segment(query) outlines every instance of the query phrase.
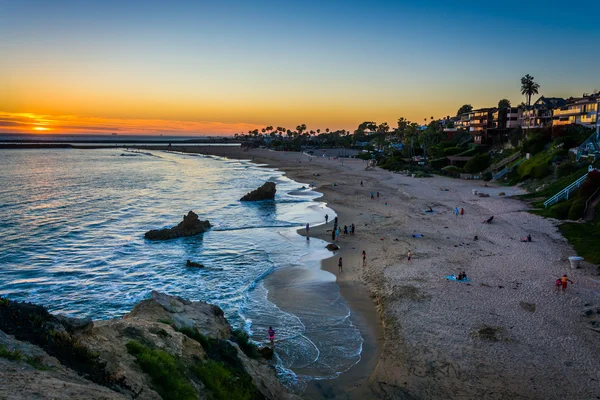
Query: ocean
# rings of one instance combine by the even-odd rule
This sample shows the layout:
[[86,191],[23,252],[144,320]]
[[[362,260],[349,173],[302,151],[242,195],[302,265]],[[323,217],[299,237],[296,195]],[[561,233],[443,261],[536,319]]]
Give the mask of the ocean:
[[[280,378],[290,388],[301,392],[309,379],[332,379],[359,362],[363,339],[352,322],[350,310],[340,294],[333,275],[320,269],[320,260],[331,255],[325,248],[326,243],[317,239],[306,240],[295,231],[306,224],[323,223],[326,212],[332,219],[335,213],[319,200],[320,195],[301,183],[288,179],[282,172],[252,163],[209,156],[168,152],[135,152],[113,149],[34,149],[30,150],[0,150],[0,220],[3,228],[0,237],[0,295],[46,305],[51,311],[75,317],[112,318],[123,315],[153,290],[219,305],[232,325],[246,330],[255,342],[267,344],[267,328],[272,325],[277,333],[277,366]],[[176,225],[190,209],[214,226],[203,235],[161,242],[146,241],[143,236],[147,230]],[[239,198],[268,180],[278,183],[275,202],[241,203]],[[204,269],[186,268],[187,259],[206,265]]]

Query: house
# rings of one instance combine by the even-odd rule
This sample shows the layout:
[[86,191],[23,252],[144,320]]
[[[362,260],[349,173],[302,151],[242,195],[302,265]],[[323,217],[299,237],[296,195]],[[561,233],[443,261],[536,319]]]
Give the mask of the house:
[[497,109],[491,108],[483,108],[474,110],[470,113],[469,132],[473,136],[475,144],[481,144],[485,142],[487,137],[487,132],[490,127],[492,127],[493,117],[493,112]]
[[553,110],[561,107],[566,104],[566,99],[555,97],[547,97],[541,96],[533,105],[525,107],[521,114],[521,125],[522,129],[537,129],[551,126],[553,122]]
[[585,95],[580,98],[576,98],[568,99],[565,105],[554,110],[552,126],[557,126],[573,124],[576,124],[591,128],[598,128],[598,115],[599,111],[600,94],[594,94],[590,95]]

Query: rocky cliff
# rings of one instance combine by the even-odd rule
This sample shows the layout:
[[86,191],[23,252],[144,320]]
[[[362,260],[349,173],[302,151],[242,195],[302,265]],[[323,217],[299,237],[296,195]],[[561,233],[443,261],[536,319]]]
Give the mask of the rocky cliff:
[[285,389],[277,379],[275,370],[243,333],[232,330],[219,307],[202,302],[194,302],[152,291],[152,298],[138,303],[130,313],[119,319],[92,322],[61,319],[49,313],[42,307],[0,299],[0,382],[0,398],[23,399],[52,399],[75,398],[100,399],[300,399]]

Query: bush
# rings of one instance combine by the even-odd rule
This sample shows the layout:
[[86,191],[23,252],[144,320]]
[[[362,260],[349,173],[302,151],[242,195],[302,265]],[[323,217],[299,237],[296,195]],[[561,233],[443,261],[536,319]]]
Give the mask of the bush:
[[129,341],[126,346],[129,353],[136,357],[136,359],[143,371],[152,378],[152,386],[164,400],[196,400],[198,397],[196,392],[184,374],[183,368],[173,356],[164,351],[156,349],[151,349],[135,341]]
[[429,165],[434,169],[441,169],[446,166],[447,166],[449,161],[448,160],[446,157],[443,157],[441,158],[430,160]]
[[570,210],[572,205],[572,201],[563,201],[550,207],[544,215],[549,217],[563,220],[568,219]]
[[577,220],[581,218],[582,218],[585,207],[585,200],[580,198],[576,198],[573,202],[569,210],[568,215],[568,219],[571,220]]
[[22,353],[18,350],[16,350],[12,351],[7,349],[5,345],[0,345],[0,358],[5,358],[12,361],[17,361],[22,359]]
[[580,169],[580,167],[577,163],[573,162],[563,162],[557,169],[557,177],[560,178],[567,176],[573,173],[579,169]]
[[482,179],[485,181],[490,181],[493,177],[492,173],[489,171],[487,171],[482,175]]
[[463,149],[459,147],[449,147],[443,150],[443,155],[446,156],[451,156],[459,153],[463,151]]
[[550,169],[548,165],[546,164],[538,164],[533,167],[532,174],[535,179],[542,179],[544,178],[550,174]]
[[261,356],[256,345],[250,341],[249,335],[244,331],[240,329],[237,329],[232,332],[232,340],[236,342],[247,356],[251,358],[257,359]]
[[597,238],[600,237],[600,224],[596,223],[587,223],[583,224],[579,223],[567,223],[560,226],[561,233],[566,237],[568,241],[574,248],[579,256],[582,256],[588,262],[596,264],[600,264],[600,253],[598,250],[598,242]]
[[488,154],[477,154],[465,164],[464,171],[471,173],[477,173],[482,171],[486,169],[489,165],[492,157]]
[[192,371],[212,393],[213,397],[218,400],[255,400],[264,398],[256,388],[248,375],[240,375],[222,363],[211,360],[209,360],[192,368]]

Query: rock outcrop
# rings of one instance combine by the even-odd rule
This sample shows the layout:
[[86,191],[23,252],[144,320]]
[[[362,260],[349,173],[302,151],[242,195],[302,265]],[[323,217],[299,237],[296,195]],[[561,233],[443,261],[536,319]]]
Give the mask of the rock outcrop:
[[192,211],[190,211],[187,215],[183,217],[183,221],[173,228],[166,228],[158,230],[151,230],[145,233],[145,238],[151,240],[166,240],[197,235],[202,233],[209,229],[211,225],[208,220],[204,221],[199,220],[199,216]]
[[253,191],[248,193],[239,200],[242,201],[253,201],[272,200],[275,198],[276,190],[276,184],[272,182],[266,182],[265,184]]
[[[34,332],[46,335],[38,341],[29,330],[7,326],[7,321],[14,324],[16,320],[0,319],[0,348],[9,350],[0,359],[0,398],[28,399],[33,398],[60,398],[161,400],[165,394],[172,398],[199,399],[212,398],[210,383],[204,383],[201,369],[205,368],[215,373],[211,366],[216,363],[228,371],[234,392],[242,385],[253,394],[252,398],[299,400],[297,396],[289,393],[277,379],[275,368],[263,358],[250,358],[243,349],[248,344],[238,344],[230,326],[219,307],[203,302],[195,302],[153,291],[150,299],[141,301],[123,318],[93,322],[66,320],[41,311],[42,307],[27,309],[14,318],[25,318],[20,325],[35,324]],[[73,364],[71,353],[84,354],[94,366],[102,368],[107,379],[93,383],[87,373],[89,366]],[[21,304],[0,299],[0,318],[3,314],[2,307],[12,307],[4,313],[12,317]],[[59,351],[53,356],[49,355],[58,341],[72,346],[71,351]],[[170,387],[168,381],[176,371],[179,375],[177,384]],[[179,366],[165,375],[165,363]],[[149,353],[142,363],[136,352],[143,351]],[[185,396],[178,392],[182,387],[186,388]],[[59,324],[61,320],[66,321],[68,328]],[[5,330],[14,332],[14,336],[7,334]],[[28,315],[39,316],[32,319]]]
[[330,243],[326,245],[326,249],[331,251],[335,251],[339,250],[339,246],[333,243]]

